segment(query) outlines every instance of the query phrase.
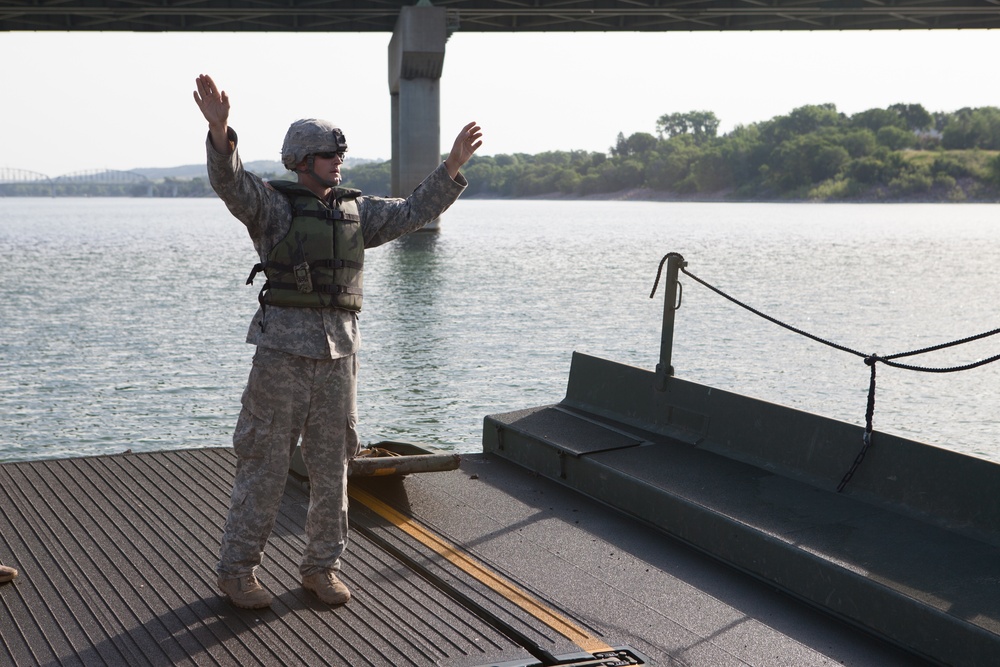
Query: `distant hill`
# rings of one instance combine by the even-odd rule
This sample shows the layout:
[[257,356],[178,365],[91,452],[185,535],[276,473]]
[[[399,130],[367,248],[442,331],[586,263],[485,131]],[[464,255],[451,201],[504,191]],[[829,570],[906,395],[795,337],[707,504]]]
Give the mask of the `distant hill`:
[[[172,167],[162,167],[136,168],[131,171],[142,175],[151,180],[156,181],[168,178],[183,180],[191,180],[197,178],[207,178],[207,168],[205,164],[195,164]],[[261,175],[267,175],[280,177],[288,174],[281,162],[266,160],[244,162],[244,168],[248,171]],[[357,158],[351,157],[343,167],[345,171],[354,166],[376,162],[381,162],[385,160],[377,159]]]

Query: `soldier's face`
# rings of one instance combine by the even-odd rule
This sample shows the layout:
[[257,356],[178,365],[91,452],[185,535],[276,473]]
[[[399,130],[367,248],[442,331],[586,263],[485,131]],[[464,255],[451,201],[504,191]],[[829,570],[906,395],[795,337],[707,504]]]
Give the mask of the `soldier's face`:
[[319,153],[314,156],[313,170],[318,177],[322,179],[340,185],[342,178],[340,168],[344,161],[341,153]]

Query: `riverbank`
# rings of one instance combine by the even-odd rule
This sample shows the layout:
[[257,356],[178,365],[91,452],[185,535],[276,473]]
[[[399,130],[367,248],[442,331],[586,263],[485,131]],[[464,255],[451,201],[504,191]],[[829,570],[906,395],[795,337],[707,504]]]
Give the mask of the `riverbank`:
[[506,199],[528,201],[653,201],[672,202],[735,202],[746,201],[736,198],[731,190],[721,191],[714,193],[701,193],[686,195],[673,192],[655,190],[647,188],[630,188],[612,192],[600,192],[584,194],[557,192],[531,196],[507,197],[494,193],[480,193],[472,195],[463,195],[463,199],[486,200]]
[[813,191],[802,197],[765,198],[740,196],[732,189],[706,193],[683,194],[646,188],[631,188],[610,192],[595,192],[586,194],[555,192],[531,196],[507,197],[494,193],[479,193],[472,195],[464,195],[462,199],[489,200],[563,201],[642,201],[665,202],[732,203],[806,203],[911,204],[1000,203],[1000,191],[986,191],[975,181],[970,179],[965,182],[959,181],[952,187],[933,188],[930,192],[903,196],[893,195],[886,187],[876,187],[851,197],[821,196],[823,191]]

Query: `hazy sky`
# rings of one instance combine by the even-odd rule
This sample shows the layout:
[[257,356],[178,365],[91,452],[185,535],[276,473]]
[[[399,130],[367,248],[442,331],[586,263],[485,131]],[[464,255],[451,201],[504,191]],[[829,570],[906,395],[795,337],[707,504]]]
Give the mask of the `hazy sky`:
[[[466,120],[480,121],[486,135],[481,154],[570,150],[607,151],[619,133],[655,132],[656,120],[665,113],[711,110],[723,121],[720,131],[784,114],[801,105],[831,102],[847,114],[900,102],[922,104],[930,111],[1000,105],[1000,82],[995,65],[1000,49],[1000,31],[882,31],[876,32],[626,33],[455,33],[448,42],[441,87],[443,152]],[[231,124],[239,132],[243,159],[276,159],[285,130],[294,119],[318,115],[342,126],[355,157],[390,158],[390,104],[387,79],[388,33],[349,34],[227,33],[0,33],[0,167],[20,168],[55,176],[85,169],[163,167],[203,162],[206,125],[191,96],[197,74],[209,73],[232,100]]]

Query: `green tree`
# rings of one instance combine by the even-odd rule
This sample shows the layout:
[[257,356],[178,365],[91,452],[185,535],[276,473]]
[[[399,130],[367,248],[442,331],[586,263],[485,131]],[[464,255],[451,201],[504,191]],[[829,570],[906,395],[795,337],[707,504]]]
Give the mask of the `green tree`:
[[668,140],[661,143],[647,161],[645,172],[645,182],[651,188],[668,191],[677,191],[678,184],[689,176],[692,163],[696,160],[700,153],[692,135],[684,134],[679,134]]
[[877,131],[877,140],[879,144],[887,147],[893,150],[902,150],[914,146],[916,142],[916,137],[912,131],[894,126],[884,126]]
[[934,120],[932,115],[920,104],[906,104],[898,103],[890,106],[889,110],[896,112],[904,121],[906,125],[906,129],[913,131],[921,131],[932,127]]
[[686,113],[675,113],[662,115],[657,121],[656,127],[658,135],[662,138],[671,138],[685,134],[691,134],[698,143],[716,137],[720,121],[712,111],[691,111]]
[[885,166],[883,162],[874,156],[867,156],[851,163],[848,172],[848,176],[853,180],[861,184],[871,186],[888,182],[884,180]]
[[895,196],[904,196],[929,193],[934,183],[934,180],[927,167],[923,167],[911,165],[907,165],[897,176],[890,180],[888,185],[891,193]]
[[367,163],[351,167],[344,171],[344,179],[343,186],[359,189],[366,194],[388,196],[391,191],[391,164],[388,160],[384,162],[377,162]]
[[724,139],[721,146],[731,174],[732,186],[737,188],[751,186],[760,176],[760,169],[766,159],[769,149],[762,139],[759,127],[755,124],[750,126],[738,126],[728,135]]
[[[502,168],[519,165],[519,158],[515,155],[511,155],[501,154],[503,155],[498,155],[494,158],[496,165]],[[477,158],[474,154],[473,159]]]
[[463,171],[469,183],[468,194],[474,194],[492,192],[499,192],[502,188],[505,170],[499,165],[499,160],[489,156],[482,156],[474,155],[464,167]]
[[838,128],[844,125],[845,120],[842,114],[838,113],[834,104],[829,103],[818,105],[809,105],[797,108],[786,116],[779,116],[761,124],[761,132],[763,140],[776,146],[785,140],[815,132],[823,128]]
[[629,153],[627,140],[623,132],[619,131],[617,136],[615,145],[608,150],[612,156],[621,157],[626,157]]
[[847,150],[851,158],[860,158],[871,154],[876,148],[878,143],[874,132],[866,128],[847,130],[837,135],[836,142]]
[[850,125],[854,127],[865,128],[876,133],[884,127],[894,127],[903,130],[908,129],[907,122],[899,113],[890,109],[881,109],[875,108],[857,113],[850,117]]
[[713,146],[701,151],[691,165],[689,177],[691,183],[683,186],[693,188],[693,192],[715,192],[730,188],[734,184],[731,157],[731,152],[722,146]]
[[837,145],[818,133],[811,133],[803,135],[795,136],[781,143],[771,154],[770,166],[772,170],[769,181],[784,190],[793,190],[837,176],[850,159],[849,153],[841,146]]
[[989,166],[990,179],[993,185],[1000,187],[1000,153],[990,161]]
[[658,142],[657,138],[651,134],[638,132],[633,134],[627,139],[626,144],[627,151],[626,155],[632,155],[639,156],[644,155],[655,148]]
[[942,155],[935,158],[930,168],[931,173],[936,176],[942,174],[947,175],[953,178],[971,177],[972,173],[966,164],[960,161],[952,155]]
[[570,194],[579,192],[583,177],[580,173],[573,169],[567,168],[558,171],[554,176],[553,183],[555,190],[562,193]]
[[993,107],[983,107],[978,109],[964,108],[950,115],[942,132],[942,146],[947,149],[970,149],[974,148],[1000,150],[1000,109]]

